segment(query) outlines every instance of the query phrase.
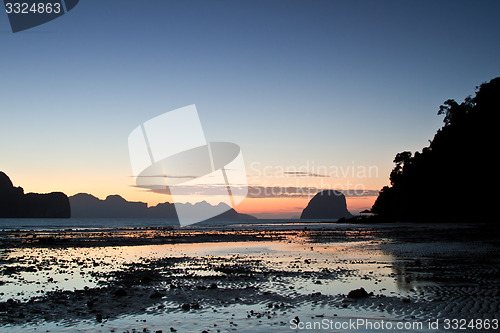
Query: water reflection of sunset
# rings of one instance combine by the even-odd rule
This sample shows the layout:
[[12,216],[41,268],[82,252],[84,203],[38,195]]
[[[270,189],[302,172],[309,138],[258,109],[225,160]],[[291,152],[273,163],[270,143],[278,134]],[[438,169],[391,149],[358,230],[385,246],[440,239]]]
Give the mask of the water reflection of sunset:
[[[20,272],[4,279],[4,284],[0,286],[1,299],[7,298],[24,299],[51,291],[95,288],[106,281],[107,276],[118,270],[144,268],[154,270],[159,268],[149,263],[168,260],[168,270],[160,269],[169,276],[182,278],[187,275],[193,277],[225,276],[232,271],[228,263],[251,264],[253,273],[278,274],[285,272],[293,276],[282,280],[278,279],[265,283],[261,288],[270,290],[287,289],[290,284],[296,285],[296,292],[307,294],[319,290],[323,293],[333,295],[353,287],[363,278],[363,284],[382,290],[396,292],[398,288],[391,277],[391,263],[394,259],[389,255],[382,253],[368,242],[354,242],[316,243],[319,238],[317,232],[305,230],[274,231],[274,241],[196,242],[192,243],[186,238],[184,243],[129,246],[51,248],[27,248],[14,250],[5,256],[8,270]],[[171,231],[167,233],[179,233],[184,236],[197,236],[200,232],[188,231]],[[128,237],[145,237],[149,233],[128,231]],[[94,233],[93,237],[106,237],[106,233]],[[239,236],[252,231],[238,231]],[[326,278],[334,273],[335,279]],[[220,236],[222,231],[211,233]],[[300,283],[292,282],[297,278]]]

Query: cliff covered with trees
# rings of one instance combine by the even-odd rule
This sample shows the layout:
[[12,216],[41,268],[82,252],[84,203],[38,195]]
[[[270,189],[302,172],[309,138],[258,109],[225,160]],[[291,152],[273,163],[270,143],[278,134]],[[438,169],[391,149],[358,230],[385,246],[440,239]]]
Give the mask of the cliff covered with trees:
[[447,100],[440,108],[438,114],[444,116],[444,125],[435,135],[429,146],[413,154],[408,151],[398,153],[394,160],[395,166],[390,175],[390,185],[382,189],[372,208],[372,212],[387,218],[405,220],[462,220],[479,221],[489,218],[496,207],[495,187],[497,183],[496,146],[498,139],[498,116],[500,112],[500,76],[478,87],[474,97],[469,96],[460,104],[453,100]]

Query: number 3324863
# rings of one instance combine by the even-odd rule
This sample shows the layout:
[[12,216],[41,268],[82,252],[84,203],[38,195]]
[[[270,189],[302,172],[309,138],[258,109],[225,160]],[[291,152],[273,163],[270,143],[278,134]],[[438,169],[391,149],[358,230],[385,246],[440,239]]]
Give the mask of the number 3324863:
[[13,13],[14,14],[59,14],[61,11],[61,4],[56,2],[55,3],[45,2],[35,3],[31,4],[25,3],[16,2],[12,3],[5,3],[6,9],[6,13],[9,14]]

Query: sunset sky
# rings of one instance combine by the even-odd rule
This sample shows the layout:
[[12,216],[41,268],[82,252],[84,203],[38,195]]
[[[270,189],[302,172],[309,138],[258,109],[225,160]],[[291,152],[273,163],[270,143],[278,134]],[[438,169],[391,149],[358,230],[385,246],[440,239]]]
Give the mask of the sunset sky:
[[[387,185],[395,154],[404,150],[417,151],[428,145],[443,119],[436,114],[440,105],[450,97],[460,102],[480,84],[500,75],[500,1],[279,1],[243,1],[83,0],[69,13],[51,22],[23,32],[12,34],[6,13],[0,12],[0,169],[27,192],[64,191],[68,196],[85,191],[102,199],[111,194],[118,194],[130,201],[143,201],[153,205],[171,198],[135,188],[128,153],[127,138],[131,131],[142,123],[162,113],[195,103],[207,140],[235,142],[241,147],[250,186],[262,188],[335,188],[343,190],[367,190],[363,196],[347,196],[348,208],[354,213],[370,207],[378,190]],[[285,191],[246,199],[236,210],[266,218],[299,216],[309,197]]]

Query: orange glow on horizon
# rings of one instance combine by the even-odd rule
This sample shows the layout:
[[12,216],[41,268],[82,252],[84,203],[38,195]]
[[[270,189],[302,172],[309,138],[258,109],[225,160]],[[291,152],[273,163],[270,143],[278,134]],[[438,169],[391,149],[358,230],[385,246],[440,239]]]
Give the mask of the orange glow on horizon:
[[[82,173],[75,182],[75,174],[71,172],[63,173],[47,172],[46,177],[40,178],[33,172],[13,172],[6,169],[6,173],[10,178],[14,185],[23,187],[25,192],[45,193],[59,191],[71,196],[80,193],[88,193],[102,200],[109,195],[118,194],[128,201],[135,201],[146,202],[150,206],[155,206],[159,203],[172,202],[172,196],[156,193],[135,187],[131,178],[126,171],[118,172],[113,175],[106,173]],[[247,198],[234,208],[240,213],[253,215],[259,218],[294,218],[299,217],[313,195],[309,197],[283,197],[261,198]],[[365,209],[370,209],[376,199],[375,195],[364,197],[346,197],[348,209],[351,213],[356,214]],[[293,184],[299,186],[304,184]]]
[[[307,205],[311,198],[303,197],[298,198],[248,198],[236,207],[236,211],[240,213],[253,215],[260,218],[296,218],[300,217],[302,211]],[[377,197],[371,196],[366,197],[347,197],[346,200],[348,209],[352,214],[356,214],[366,209],[370,209]]]

